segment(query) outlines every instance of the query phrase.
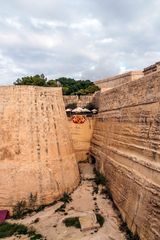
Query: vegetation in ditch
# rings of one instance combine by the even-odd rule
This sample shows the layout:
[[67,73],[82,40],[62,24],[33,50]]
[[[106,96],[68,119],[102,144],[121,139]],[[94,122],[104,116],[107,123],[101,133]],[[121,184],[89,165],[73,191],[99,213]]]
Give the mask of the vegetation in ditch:
[[18,201],[17,203],[13,208],[13,218],[16,219],[22,218],[28,211],[27,210],[27,204],[25,200],[21,200],[23,201]]
[[28,201],[24,200],[17,202],[17,203],[13,208],[13,218],[17,219],[21,218],[25,215],[34,211],[36,207],[37,198],[37,194],[33,195],[35,194],[30,193],[29,198],[28,196]]
[[94,180],[97,185],[101,185],[106,186],[107,182],[107,181],[104,175],[102,174],[94,168],[95,178],[95,180]]
[[57,202],[58,201],[53,201],[53,202],[47,204],[43,204],[39,206],[39,207],[34,210],[36,213],[42,211],[47,207],[48,207],[54,206]]
[[94,194],[98,194],[98,186],[96,185],[94,186],[93,184],[93,189],[92,194],[94,197]]
[[68,203],[72,201],[72,199],[70,195],[69,194],[65,192],[63,195],[63,196],[60,200],[61,202]]
[[140,239],[138,235],[133,235],[133,234],[129,229],[126,223],[124,222],[122,222],[119,227],[119,228],[122,233],[123,231],[127,240],[140,240]]
[[64,204],[63,204],[58,208],[54,211],[56,212],[65,212],[66,204],[65,202]]
[[[54,205],[58,202],[56,201],[54,201],[48,204],[43,204],[37,207],[36,208],[37,200],[37,194],[34,195],[31,193],[27,201],[25,200],[18,201],[16,205],[13,208],[13,218],[15,219],[19,219],[24,217],[28,214],[30,214],[34,212],[37,212],[35,213],[42,211],[47,207],[49,207]],[[59,201],[63,202],[64,204],[57,209],[56,212],[61,211],[61,212],[65,212],[65,208],[67,203],[71,202],[72,200],[71,196],[67,193],[64,193],[62,198]]]
[[13,216],[11,216],[15,219],[19,219],[25,217],[25,216],[34,212],[39,212],[43,210],[47,207],[49,207],[55,205],[57,202],[58,201],[54,201],[48,204],[43,204],[37,207],[36,204],[37,206],[37,194],[33,195],[31,192],[30,195],[27,201],[25,200],[18,201],[16,205],[13,208]]
[[37,234],[35,231],[35,230],[28,229],[25,225],[19,224],[15,224],[7,223],[8,222],[0,224],[0,238],[4,238],[9,237],[15,235],[25,235],[29,236],[31,240],[42,239],[43,239],[43,236],[41,234]]
[[102,227],[105,221],[104,217],[100,214],[98,213],[96,213],[97,222],[99,223],[100,227]]
[[80,225],[79,218],[77,217],[69,217],[71,218],[67,218],[63,220],[63,224],[64,223],[66,227],[71,227],[80,228],[81,226]]
[[72,201],[72,199],[70,195],[71,194],[69,194],[65,192],[63,195],[62,199],[61,197],[59,201],[64,203],[60,206],[60,207],[55,210],[55,212],[65,212],[66,205],[70,202]]
[[[82,227],[80,225],[79,218],[77,217],[69,217],[71,218],[67,218],[63,220],[63,224],[64,223],[66,227],[73,227],[78,228]],[[99,223],[100,227],[102,227],[105,221],[104,217],[100,214],[98,213],[96,214],[97,222]]]

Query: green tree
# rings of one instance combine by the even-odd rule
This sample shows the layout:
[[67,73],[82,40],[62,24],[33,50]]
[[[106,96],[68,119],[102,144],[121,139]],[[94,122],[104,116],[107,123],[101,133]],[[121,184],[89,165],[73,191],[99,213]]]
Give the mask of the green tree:
[[62,87],[63,95],[70,95],[70,91],[71,92],[69,87],[65,86]]
[[91,94],[92,94],[96,91],[100,90],[99,87],[93,84],[89,86],[88,86],[86,90],[85,89],[86,93]]
[[31,76],[23,77],[20,79],[19,77],[16,81],[16,82],[13,83],[16,85],[29,85],[42,86],[46,86],[47,84],[47,78],[43,75],[45,74],[40,74],[42,75],[37,75]]
[[98,88],[94,83],[89,80],[76,80],[72,78],[68,78],[62,77],[58,79],[52,80],[54,79],[48,80],[44,75],[44,74],[39,75],[37,74],[38,75],[22,77],[21,79],[19,78],[13,83],[16,85],[32,85],[36,86],[53,87],[61,86],[64,95],[80,95],[93,94],[94,92],[99,90],[99,86]]
[[50,80],[48,81],[47,82],[47,86],[50,87],[57,87],[57,82],[54,80]]

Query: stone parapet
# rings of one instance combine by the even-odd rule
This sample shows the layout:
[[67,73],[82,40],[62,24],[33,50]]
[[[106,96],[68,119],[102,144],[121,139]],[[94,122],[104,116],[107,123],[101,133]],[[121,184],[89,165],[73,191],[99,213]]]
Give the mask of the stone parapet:
[[115,76],[106,78],[101,80],[95,81],[95,84],[99,87],[100,87],[102,92],[116,87],[123,84],[128,83],[128,82],[136,80],[144,76],[143,71],[132,71],[122,74],[120,74]]

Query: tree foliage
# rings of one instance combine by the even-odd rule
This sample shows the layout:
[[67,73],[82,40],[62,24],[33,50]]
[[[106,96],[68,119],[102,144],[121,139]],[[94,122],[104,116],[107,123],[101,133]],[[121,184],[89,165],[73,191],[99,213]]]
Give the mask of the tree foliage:
[[47,84],[47,78],[43,75],[45,74],[40,74],[42,75],[29,76],[23,77],[20,79],[19,77],[16,81],[16,82],[13,83],[16,85],[29,85],[42,86],[46,86]]
[[54,79],[48,80],[47,79],[44,74],[39,75],[37,74],[38,75],[22,77],[21,79],[19,78],[13,83],[16,85],[31,85],[36,86],[53,87],[57,87],[61,86],[63,91],[63,94],[66,95],[85,95],[94,93],[94,92],[99,90],[99,87],[89,80],[77,80],[70,78],[66,78],[64,77],[53,80]]

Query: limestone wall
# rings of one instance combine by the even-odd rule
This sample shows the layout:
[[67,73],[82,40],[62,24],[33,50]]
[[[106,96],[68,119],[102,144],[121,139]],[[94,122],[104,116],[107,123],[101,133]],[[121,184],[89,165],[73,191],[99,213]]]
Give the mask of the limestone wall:
[[97,166],[101,172],[105,175],[108,180],[111,191],[113,195],[113,199],[120,210],[124,219],[132,231],[139,234],[141,240],[156,240],[160,239],[160,72],[153,74],[105,92],[100,94],[99,105],[99,113],[96,120],[91,147],[91,153],[97,160]]
[[156,62],[156,63],[145,68],[144,69],[143,71],[144,75],[152,74],[156,72],[160,71],[160,62]]
[[128,83],[128,82],[136,80],[142,77],[143,77],[144,73],[141,71],[132,71],[122,74],[117,75],[112,77],[106,78],[102,80],[99,80],[95,82],[96,85],[101,88],[101,91],[105,91],[116,87],[123,84]]
[[95,94],[90,94],[92,95],[78,96],[73,95],[75,96],[63,96],[64,101],[65,105],[66,106],[71,103],[77,103],[77,106],[81,107],[85,107],[88,103],[92,102],[94,95]]
[[73,146],[76,154],[76,158],[78,162],[81,161],[87,160],[87,159],[89,155],[90,144],[93,132],[94,125],[95,121],[95,119],[91,117],[86,117],[86,121],[82,124],[77,124],[73,123],[72,118],[68,118],[70,132],[73,143]]
[[38,204],[42,204],[50,202],[62,195],[64,191],[71,191],[79,183],[79,174],[75,155],[69,131],[68,124],[65,113],[63,100],[60,88],[49,88],[26,86],[11,86],[7,87],[0,87],[0,209],[10,208],[20,200],[25,199],[27,200],[30,194],[38,194]]

